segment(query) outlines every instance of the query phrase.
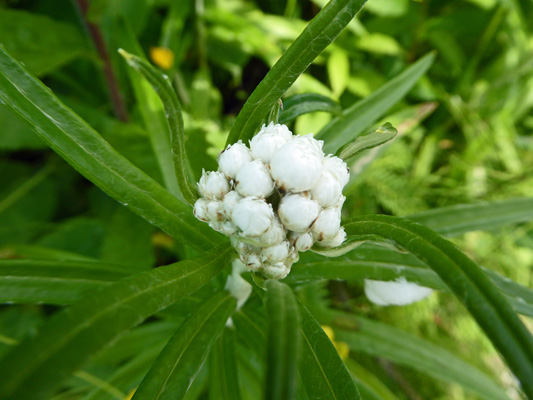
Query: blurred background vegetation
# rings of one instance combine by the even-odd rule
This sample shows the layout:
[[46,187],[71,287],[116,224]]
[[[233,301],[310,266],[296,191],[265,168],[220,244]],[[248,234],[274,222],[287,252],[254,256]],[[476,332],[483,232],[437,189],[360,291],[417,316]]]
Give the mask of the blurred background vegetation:
[[[399,137],[380,151],[369,153],[352,165],[353,178],[345,194],[347,215],[382,213],[403,216],[442,206],[533,195],[533,67],[532,2],[516,0],[369,0],[360,15],[296,82],[288,94],[319,93],[337,101],[343,109],[371,93],[429,51],[438,52],[433,67],[404,100],[389,110],[386,120],[398,127]],[[216,169],[215,156],[221,150],[235,116],[246,99],[271,66],[326,1],[322,0],[93,0],[84,14],[84,1],[0,0],[0,42],[124,155],[158,181],[163,179],[153,153],[148,125],[130,84],[127,68],[115,50],[136,38],[147,55],[172,79],[186,112],[187,144],[194,172]],[[148,268],[178,260],[185,250],[94,187],[43,144],[25,124],[0,103],[0,257],[95,258],[111,262]],[[375,318],[430,340],[462,356],[508,387],[510,396],[516,398],[513,379],[472,319],[449,294],[440,293],[412,306],[382,308],[371,305],[364,297],[361,282],[329,282],[301,292],[315,301]],[[533,224],[522,225],[490,232],[473,232],[453,240],[479,264],[495,270],[528,287],[533,285]],[[352,354],[358,361],[381,378],[400,399],[476,399],[455,386],[383,360]],[[35,329],[54,306],[24,306],[0,307],[0,355],[11,340]],[[297,133],[317,132],[332,116],[319,112],[300,116],[290,127]],[[109,61],[105,59],[96,34],[89,34],[88,26],[101,33]],[[96,374],[106,376],[105,368]]]

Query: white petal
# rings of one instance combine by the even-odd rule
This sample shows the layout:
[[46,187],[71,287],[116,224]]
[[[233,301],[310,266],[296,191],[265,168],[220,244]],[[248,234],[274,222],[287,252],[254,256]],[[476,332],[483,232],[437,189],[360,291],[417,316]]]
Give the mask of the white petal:
[[323,159],[323,166],[324,170],[333,174],[337,179],[341,185],[342,188],[348,183],[349,179],[349,170],[347,164],[341,159],[335,156],[330,156]]
[[317,201],[322,207],[334,206],[338,202],[340,197],[342,193],[342,188],[341,184],[338,180],[332,173],[327,171],[323,171],[317,183],[311,191],[311,195],[313,199]]
[[407,282],[403,277],[395,281],[385,281],[365,280],[365,294],[369,300],[375,304],[384,306],[389,305],[407,305],[422,300],[431,294],[433,290],[429,288],[421,286],[411,282]]

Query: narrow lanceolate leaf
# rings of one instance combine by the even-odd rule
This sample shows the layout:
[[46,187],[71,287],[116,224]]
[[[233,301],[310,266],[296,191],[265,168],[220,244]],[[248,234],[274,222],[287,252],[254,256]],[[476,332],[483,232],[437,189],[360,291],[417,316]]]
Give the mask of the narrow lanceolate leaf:
[[242,398],[239,383],[239,371],[237,365],[236,342],[236,332],[232,327],[224,330],[221,337],[220,336],[211,351],[211,356],[209,384],[209,398],[212,400],[241,400]]
[[162,351],[135,393],[133,400],[182,399],[206,358],[212,346],[224,328],[225,324],[236,306],[236,300],[228,293],[222,290],[202,304],[181,326]]
[[145,77],[145,78],[152,86],[161,99],[166,115],[170,133],[170,140],[174,164],[175,172],[181,192],[188,203],[192,205],[198,197],[196,189],[189,176],[189,170],[185,146],[184,127],[181,105],[168,77],[160,73],[145,60],[127,52],[120,48],[118,52],[122,55],[129,65]]
[[499,386],[488,376],[470,364],[444,349],[408,333],[382,323],[344,313],[334,312],[331,315],[331,325],[340,327],[342,329],[335,329],[335,336],[337,340],[347,343],[351,350],[358,353],[365,353],[390,360],[396,363],[407,366],[439,379],[459,384],[465,389],[487,400],[503,400],[508,399],[503,389]]
[[302,33],[287,50],[252,93],[239,114],[230,132],[227,142],[229,144],[233,143],[240,139],[246,142],[254,135],[274,105],[294,82],[300,74],[304,72],[311,63],[341,32],[363,6],[366,0],[331,0],[308,25]]
[[325,141],[324,148],[325,153],[334,153],[343,145],[348,142],[353,140],[367,129],[381,117],[395,104],[406,95],[409,90],[414,86],[422,75],[426,72],[433,62],[435,54],[431,53],[423,57],[396,77],[388,82],[375,92],[344,111],[342,115],[334,119],[329,123],[318,133],[317,138]]
[[381,380],[357,363],[351,358],[345,360],[346,366],[352,375],[355,381],[362,398],[366,400],[399,400]]
[[390,141],[397,135],[397,131],[390,123],[386,123],[375,130],[366,133],[359,136],[354,140],[342,146],[337,152],[336,156],[346,161],[363,151],[369,149],[382,145]]
[[291,96],[283,101],[283,108],[280,114],[279,121],[282,125],[292,121],[301,115],[308,113],[320,111],[327,112],[338,115],[342,112],[340,105],[335,101],[323,95],[312,93],[308,93],[304,94],[300,94]]
[[454,236],[470,231],[496,229],[505,226],[522,222],[533,220],[533,198],[518,198],[500,201],[469,204],[463,204],[440,208],[407,217],[428,227],[446,236]]
[[374,234],[395,242],[424,262],[433,269],[473,316],[505,360],[514,374],[519,380],[526,395],[533,398],[533,341],[533,337],[518,317],[504,297],[483,271],[471,260],[452,244],[431,230],[414,222],[395,217],[378,215],[355,218],[345,225],[346,232],[350,235],[363,235]]
[[299,312],[296,298],[289,286],[274,280],[267,280],[266,285],[266,303],[268,327],[267,360],[266,394],[264,399],[271,400],[289,400],[294,398],[296,390],[297,378],[297,368],[299,352]]
[[343,400],[352,400],[361,398],[347,369],[334,346],[315,318],[308,311],[303,304],[299,302],[299,306],[301,319],[300,331],[302,335],[301,356],[299,372],[310,400],[326,400],[330,399]]
[[42,326],[37,336],[29,338],[10,351],[0,362],[0,399],[5,400],[23,399],[28,400],[47,399],[52,392],[56,388],[95,353],[123,333],[158,311],[172,304],[184,296],[190,294],[208,282],[224,268],[234,255],[234,250],[224,244],[213,249],[200,258],[186,260],[178,263],[141,273],[107,286],[85,297],[78,303],[57,313]]
[[65,305],[71,304],[80,299],[83,293],[99,288],[129,275],[125,271],[113,265],[95,262],[48,260],[15,259],[13,260],[0,260],[0,303],[31,303]]
[[181,242],[195,248],[205,250],[218,240],[218,235],[214,235],[209,228],[205,228],[193,217],[191,208],[182,203],[139,169],[134,166],[114,149],[83,120],[58,100],[48,88],[26,71],[22,65],[10,57],[0,45],[0,99],[35,128],[36,133],[70,164],[109,195],[127,206],[134,212],[160,228]]

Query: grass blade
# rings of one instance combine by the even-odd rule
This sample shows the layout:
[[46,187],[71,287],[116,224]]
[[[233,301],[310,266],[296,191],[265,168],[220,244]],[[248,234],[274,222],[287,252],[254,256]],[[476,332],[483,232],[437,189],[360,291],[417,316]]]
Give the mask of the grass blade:
[[342,116],[335,118],[329,123],[317,134],[315,138],[325,140],[324,147],[325,154],[334,153],[343,145],[348,142],[353,140],[372,125],[376,121],[381,117],[409,91],[429,68],[434,61],[435,55],[431,53],[423,57],[396,77],[388,82],[379,89],[369,96],[358,102],[343,112]]
[[132,399],[137,400],[154,400],[166,398],[182,399],[186,393],[191,383],[206,359],[212,346],[224,328],[225,324],[236,306],[236,300],[228,293],[222,290],[202,304],[190,318],[186,320],[164,348],[137,390]]
[[265,400],[290,400],[294,398],[296,392],[297,376],[297,366],[299,354],[299,333],[298,329],[299,323],[299,312],[295,296],[289,286],[274,280],[267,280],[266,304],[268,325],[267,366],[266,391]]
[[303,73],[311,63],[340,33],[364,5],[365,0],[331,0],[308,25],[302,33],[292,44],[273,67],[249,97],[238,116],[231,130],[227,140],[227,144],[233,143],[240,139],[245,142],[253,136],[275,104],[295,81],[299,75]]
[[481,269],[453,245],[429,229],[414,222],[395,217],[378,215],[355,218],[345,225],[346,232],[350,235],[365,235],[374,234],[395,242],[431,267],[469,311],[501,354],[521,384],[526,396],[533,397],[533,382],[530,378],[533,374],[533,338],[504,297]]
[[0,99],[30,124],[35,130],[38,136],[75,168],[109,195],[128,207],[134,212],[160,228],[181,242],[194,248],[206,250],[219,240],[219,236],[194,218],[191,209],[176,198],[143,172],[134,166],[114,149],[83,120],[58,100],[49,89],[25,70],[23,66],[8,55],[0,45]]
[[234,250],[224,244],[213,249],[200,258],[186,260],[175,264],[140,273],[103,288],[50,318],[41,328],[37,336],[28,338],[6,355],[0,362],[0,399],[5,400],[23,399],[28,400],[44,399],[67,378],[83,364],[89,357],[123,333],[156,312],[172,304],[184,296],[190,294],[208,282],[224,268],[234,255]]

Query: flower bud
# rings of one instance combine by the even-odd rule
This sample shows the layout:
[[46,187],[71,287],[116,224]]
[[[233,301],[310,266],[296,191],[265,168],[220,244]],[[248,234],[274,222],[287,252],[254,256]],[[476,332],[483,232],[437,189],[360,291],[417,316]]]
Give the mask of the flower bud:
[[328,240],[333,238],[337,235],[340,228],[340,221],[341,223],[340,213],[338,209],[331,207],[323,209],[318,216],[312,227],[312,231],[315,238],[319,241]]
[[263,262],[268,263],[275,263],[285,261],[289,255],[289,242],[283,241],[273,246],[262,248],[261,251],[261,255]]
[[249,250],[249,246],[243,242],[238,239],[235,235],[231,235],[233,236],[230,236],[230,241],[232,245],[232,246],[239,254],[240,255],[247,253]]
[[250,270],[254,271],[258,271],[262,269],[263,268],[263,264],[262,264],[260,255],[258,253],[250,251],[251,252],[245,253],[242,257],[241,255],[241,260]]
[[334,156],[329,156],[323,159],[323,167],[324,171],[330,172],[336,177],[340,184],[342,189],[348,182],[350,177],[349,170],[346,163],[338,157]]
[[285,125],[275,124],[275,126],[272,122],[267,126],[263,125],[263,126],[259,133],[252,138],[250,142],[250,146],[252,158],[260,160],[266,164],[269,164],[275,152],[285,144],[286,142],[292,138],[292,134]]
[[333,238],[329,239],[327,239],[317,242],[319,246],[324,247],[332,248],[340,246],[345,240],[346,238],[346,231],[345,233],[344,227],[341,227],[338,232]]
[[300,192],[308,190],[314,187],[319,178],[322,171],[322,162],[323,156],[320,143],[308,135],[303,137],[296,137],[290,140],[277,151],[272,158],[271,163],[271,173],[278,186],[283,190],[295,192]]
[[235,179],[236,176],[242,165],[252,160],[251,156],[250,151],[247,146],[240,141],[239,140],[236,144],[230,145],[224,150],[219,154],[218,158],[219,170],[223,172],[228,178]]
[[391,305],[407,305],[422,300],[431,294],[433,290],[429,288],[421,286],[411,282],[408,282],[402,277],[394,281],[378,281],[365,279],[365,294],[369,300],[375,304],[384,306]]
[[272,194],[274,187],[274,183],[265,165],[259,160],[255,160],[248,163],[243,164],[236,176],[236,190],[243,196],[254,196],[260,198],[265,198]]
[[283,262],[277,262],[279,263],[269,264],[265,264],[264,267],[263,272],[266,277],[272,279],[282,279],[286,277],[290,271],[290,267],[289,267]]
[[267,229],[271,226],[274,215],[271,205],[267,204],[264,200],[249,197],[245,197],[238,202],[233,209],[232,214],[232,220],[242,233],[245,236],[258,236],[267,231]]
[[298,252],[304,252],[308,250],[313,246],[314,240],[311,232],[304,233],[292,232],[289,237],[292,244]]
[[225,220],[222,208],[222,202],[216,201],[212,200],[214,201],[208,201],[206,207],[206,211],[209,221],[216,221],[220,222]]
[[222,203],[222,212],[227,219],[230,219],[233,208],[234,208],[238,201],[242,199],[242,196],[236,191],[235,190],[228,192],[224,197]]
[[228,237],[236,233],[237,229],[235,225],[230,221],[225,221],[221,222],[211,221],[213,222],[209,222],[209,226],[216,231],[221,233]]
[[194,204],[193,213],[196,218],[202,221],[206,222],[210,219],[209,218],[207,214],[207,205],[208,201],[207,200],[203,198],[199,198]]
[[272,224],[266,232],[262,234],[259,238],[259,242],[260,242],[262,246],[270,246],[281,242],[286,236],[286,232],[283,226],[277,217],[275,217]]
[[308,230],[318,216],[320,211],[320,207],[316,201],[302,195],[296,194],[291,194],[283,197],[279,205],[278,211],[282,224],[288,229],[297,232],[304,232]]
[[317,201],[322,207],[334,206],[338,201],[342,193],[342,188],[341,184],[338,180],[332,173],[327,171],[323,171],[317,183],[311,191],[311,195],[313,199]]
[[212,171],[206,173],[203,169],[202,176],[198,184],[198,188],[201,195],[206,198],[212,200],[221,200],[224,196],[224,195],[230,191],[230,186],[228,181],[222,172],[218,172]]

